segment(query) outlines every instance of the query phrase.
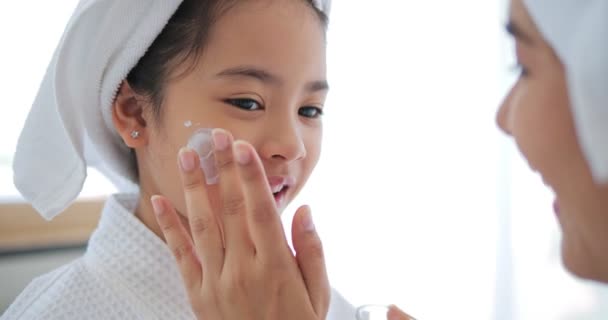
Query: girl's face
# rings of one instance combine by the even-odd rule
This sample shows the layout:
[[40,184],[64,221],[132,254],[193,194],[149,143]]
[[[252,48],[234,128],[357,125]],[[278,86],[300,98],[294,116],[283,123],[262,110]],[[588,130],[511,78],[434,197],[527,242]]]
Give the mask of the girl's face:
[[497,121],[501,129],[513,137],[520,150],[534,171],[538,171],[546,184],[554,190],[556,197],[555,210],[563,232],[562,254],[565,265],[572,272],[582,277],[604,281],[608,281],[608,204],[608,187],[595,184],[578,142],[570,107],[565,72],[563,66],[551,47],[546,43],[526,10],[522,0],[511,0],[510,31],[516,38],[516,55],[522,70],[520,77],[504,101],[497,116]]
[[[152,130],[146,129],[148,144],[138,152],[142,197],[158,194],[167,196],[182,215],[186,216],[184,198],[178,172],[177,157],[179,149],[187,144],[189,138],[198,128],[223,128],[232,133],[235,139],[245,140],[255,147],[263,163],[271,188],[280,185],[287,185],[275,198],[280,212],[297,195],[309,177],[319,158],[321,149],[322,127],[321,115],[328,87],[326,79],[325,34],[324,27],[314,11],[304,1],[247,1],[231,9],[215,23],[198,64],[183,76],[174,78],[165,86],[161,122]],[[217,188],[212,186],[210,192],[217,195]]]

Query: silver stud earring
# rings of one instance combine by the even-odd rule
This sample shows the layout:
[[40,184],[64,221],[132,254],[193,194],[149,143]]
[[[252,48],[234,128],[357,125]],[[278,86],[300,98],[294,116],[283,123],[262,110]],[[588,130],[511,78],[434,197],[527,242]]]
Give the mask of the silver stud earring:
[[140,135],[140,132],[136,130],[133,130],[130,135],[133,139],[137,139]]

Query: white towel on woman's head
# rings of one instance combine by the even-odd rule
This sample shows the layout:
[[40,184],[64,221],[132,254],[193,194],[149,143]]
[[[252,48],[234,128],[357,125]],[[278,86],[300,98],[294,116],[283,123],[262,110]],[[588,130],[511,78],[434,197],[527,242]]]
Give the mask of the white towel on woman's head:
[[324,12],[327,16],[329,16],[331,9],[331,0],[313,0],[314,5],[320,10]]
[[555,50],[565,67],[574,121],[580,145],[592,171],[593,176],[598,183],[608,184],[608,0],[523,0],[529,12],[545,39]]
[[[30,202],[43,217],[50,220],[66,208],[78,195],[86,178],[86,166],[95,166],[103,173],[123,192],[136,187],[136,179],[130,157],[130,152],[115,131],[111,117],[111,106],[121,82],[144,54],[180,5],[183,0],[81,0],[71,18],[49,65],[18,142],[13,164],[15,184],[26,200]],[[323,10],[329,10],[328,0],[315,0],[316,5]]]

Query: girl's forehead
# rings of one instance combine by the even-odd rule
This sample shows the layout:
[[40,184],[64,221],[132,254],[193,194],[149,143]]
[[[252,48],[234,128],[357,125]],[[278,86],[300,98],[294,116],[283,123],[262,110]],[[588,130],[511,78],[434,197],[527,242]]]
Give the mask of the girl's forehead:
[[[240,11],[236,8],[218,21],[211,31],[208,42],[201,57],[202,68],[207,76],[222,74],[229,69],[231,74],[246,75],[269,81],[303,72],[325,73],[326,56],[325,29],[312,9],[301,1],[271,1],[270,4],[244,4]],[[309,14],[303,14],[302,8],[306,10]],[[246,8],[254,8],[251,10],[243,10]]]
[[[210,35],[210,39],[230,35],[236,40],[244,40],[246,37],[240,33],[245,32],[250,35],[257,35],[268,38],[272,35],[265,33],[259,34],[254,31],[260,30],[281,32],[283,30],[291,32],[299,31],[302,32],[318,29],[323,36],[325,28],[323,22],[310,6],[305,3],[307,1],[274,1],[250,1],[244,2],[232,7],[218,18]],[[239,33],[234,34],[235,30]]]

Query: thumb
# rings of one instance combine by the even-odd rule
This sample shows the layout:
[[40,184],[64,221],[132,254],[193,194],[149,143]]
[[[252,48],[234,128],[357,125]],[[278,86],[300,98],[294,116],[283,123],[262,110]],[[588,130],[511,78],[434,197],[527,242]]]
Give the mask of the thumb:
[[314,226],[311,214],[311,209],[307,206],[303,206],[298,209],[294,217],[292,224],[292,240],[296,254],[296,259],[305,282],[311,302],[315,311],[320,318],[324,319],[328,311],[330,296],[330,287],[326,269],[322,244]]

